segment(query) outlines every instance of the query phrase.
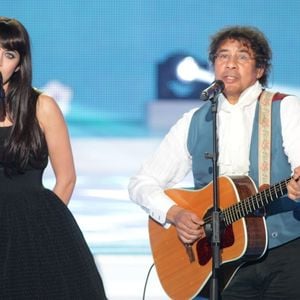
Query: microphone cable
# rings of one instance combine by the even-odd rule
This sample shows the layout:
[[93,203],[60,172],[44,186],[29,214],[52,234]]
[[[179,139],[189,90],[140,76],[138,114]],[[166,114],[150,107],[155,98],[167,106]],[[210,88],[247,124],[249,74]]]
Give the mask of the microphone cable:
[[146,290],[150,274],[154,266],[154,262],[150,267],[147,274],[146,278],[143,292],[143,296],[142,299],[145,300]]

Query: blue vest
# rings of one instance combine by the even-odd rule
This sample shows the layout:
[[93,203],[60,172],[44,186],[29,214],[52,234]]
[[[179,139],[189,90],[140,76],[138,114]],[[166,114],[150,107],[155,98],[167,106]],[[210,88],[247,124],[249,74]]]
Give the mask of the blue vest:
[[[211,106],[210,102],[205,102],[194,114],[192,118],[189,130],[187,144],[189,152],[192,157],[192,169],[194,180],[194,188],[198,189],[203,187],[212,181],[212,164],[211,160],[205,158],[205,152],[212,153],[213,147],[212,143],[213,139],[212,130],[212,119]],[[290,199],[285,195],[279,199],[271,203],[267,208],[266,222],[268,233],[268,247],[273,248],[296,238],[300,236],[300,204]],[[280,115],[280,101],[272,101],[272,129],[271,172],[271,185],[279,182],[284,179],[289,178],[291,174],[291,167],[283,150],[282,141]],[[250,153],[250,166],[249,175],[258,187],[258,114],[259,106],[257,104],[253,126]]]

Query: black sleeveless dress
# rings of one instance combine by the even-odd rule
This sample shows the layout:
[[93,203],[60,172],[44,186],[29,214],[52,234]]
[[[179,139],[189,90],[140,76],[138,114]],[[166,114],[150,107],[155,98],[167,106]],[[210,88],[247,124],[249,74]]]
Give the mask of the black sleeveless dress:
[[0,127],[0,134],[0,299],[42,299],[65,299],[101,300],[106,298],[101,278],[99,274],[92,255],[74,218],[65,204],[51,191],[42,186],[42,174],[48,162],[48,158],[46,154],[44,161],[30,163],[23,174],[6,175],[1,158],[3,154],[3,144],[10,131],[10,127]]

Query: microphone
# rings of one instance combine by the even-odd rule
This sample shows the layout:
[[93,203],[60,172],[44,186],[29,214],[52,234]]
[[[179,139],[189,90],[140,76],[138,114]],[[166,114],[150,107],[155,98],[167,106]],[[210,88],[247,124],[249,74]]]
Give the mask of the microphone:
[[4,100],[5,96],[5,93],[3,87],[3,79],[1,71],[0,74],[0,99],[3,100]]
[[5,119],[6,114],[5,103],[5,93],[3,87],[3,79],[1,71],[0,73],[0,121],[4,121]]
[[215,80],[209,87],[202,91],[201,95],[200,96],[200,100],[205,101],[209,100],[213,98],[219,94],[224,90],[225,86],[223,81],[219,80]]

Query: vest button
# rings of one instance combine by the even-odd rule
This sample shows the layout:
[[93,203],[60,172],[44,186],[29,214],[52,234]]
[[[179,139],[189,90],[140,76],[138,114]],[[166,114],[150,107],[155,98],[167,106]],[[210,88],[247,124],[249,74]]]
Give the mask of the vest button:
[[278,232],[272,232],[271,236],[274,238],[277,238],[278,236]]

